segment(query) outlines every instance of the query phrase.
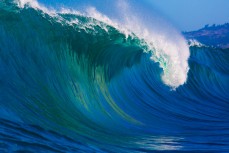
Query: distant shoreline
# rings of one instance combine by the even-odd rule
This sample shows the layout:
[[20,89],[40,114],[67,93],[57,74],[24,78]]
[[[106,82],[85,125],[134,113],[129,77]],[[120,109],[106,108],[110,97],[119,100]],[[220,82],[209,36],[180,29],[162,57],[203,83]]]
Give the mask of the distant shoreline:
[[207,25],[204,27],[198,30],[194,31],[186,32],[182,32],[185,38],[189,40],[192,39],[199,41],[199,42],[208,46],[211,46],[224,49],[229,48],[229,23],[226,23],[222,25],[210,25],[212,26]]

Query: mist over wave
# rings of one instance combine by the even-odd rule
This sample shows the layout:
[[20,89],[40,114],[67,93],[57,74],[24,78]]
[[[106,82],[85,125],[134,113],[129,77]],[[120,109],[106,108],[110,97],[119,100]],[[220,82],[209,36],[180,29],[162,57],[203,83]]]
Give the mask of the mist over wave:
[[28,0],[13,1],[3,0],[0,4],[0,111],[1,123],[0,127],[1,141],[0,151],[6,152],[10,151],[71,152],[131,152],[170,151],[174,150],[187,151],[228,151],[229,138],[221,136],[229,134],[228,126],[229,90],[229,51],[203,46],[192,45],[188,47],[185,39],[171,27],[154,27],[150,22],[146,22],[141,13],[133,10],[129,1],[117,1],[117,6],[120,10],[122,17],[115,18],[101,13],[94,7],[88,7],[84,12],[65,9],[58,11],[43,6],[36,1]]

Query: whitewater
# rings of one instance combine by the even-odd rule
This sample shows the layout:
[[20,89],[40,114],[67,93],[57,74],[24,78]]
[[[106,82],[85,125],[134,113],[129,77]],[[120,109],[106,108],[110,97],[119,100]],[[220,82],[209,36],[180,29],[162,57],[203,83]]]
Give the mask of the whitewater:
[[173,28],[164,26],[153,26],[145,21],[143,17],[133,11],[127,1],[117,1],[121,14],[121,18],[114,18],[100,12],[93,6],[87,8],[83,11],[64,9],[57,10],[48,8],[33,0],[2,0],[0,4],[0,136],[0,152],[155,152],[159,151],[194,152],[229,152],[229,146],[229,94],[229,53],[227,49],[214,48],[204,45],[197,45],[193,40],[189,45],[182,35]]

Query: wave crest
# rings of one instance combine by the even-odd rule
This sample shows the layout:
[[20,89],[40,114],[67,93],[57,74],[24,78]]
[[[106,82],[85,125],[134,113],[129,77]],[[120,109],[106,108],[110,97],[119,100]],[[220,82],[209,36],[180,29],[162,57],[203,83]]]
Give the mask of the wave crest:
[[[53,16],[53,12],[58,13],[64,14],[68,13],[69,14],[81,14],[81,15],[91,17],[101,22],[105,23],[105,25],[98,22],[91,23],[93,24],[97,24],[101,27],[107,31],[106,26],[107,25],[111,26],[115,28],[121,32],[126,35],[126,39],[129,36],[133,37],[137,36],[138,38],[142,40],[142,45],[146,45],[148,46],[145,50],[145,52],[150,53],[152,61],[158,62],[160,66],[163,70],[162,77],[163,82],[174,89],[181,85],[185,83],[187,79],[187,75],[189,68],[188,63],[189,53],[189,49],[187,44],[184,38],[180,34],[170,27],[166,27],[159,30],[152,27],[151,28],[146,26],[143,20],[132,12],[129,8],[127,3],[125,1],[125,7],[120,8],[121,14],[126,14],[122,17],[124,18],[124,22],[117,19],[111,19],[107,16],[99,12],[93,7],[88,8],[84,13],[80,13],[79,11],[69,10],[62,9],[60,12],[52,10],[53,11],[47,11],[48,9],[42,6],[35,0],[17,0],[20,7],[24,7],[27,3],[28,4],[33,7],[40,9],[49,14]],[[78,24],[76,19],[68,23],[73,23]],[[88,27],[91,25],[83,25]]]

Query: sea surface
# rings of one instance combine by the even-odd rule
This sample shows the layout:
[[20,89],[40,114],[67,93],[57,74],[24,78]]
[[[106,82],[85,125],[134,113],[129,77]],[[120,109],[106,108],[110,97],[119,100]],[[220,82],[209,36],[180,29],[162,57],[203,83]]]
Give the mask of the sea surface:
[[39,4],[21,6],[10,0],[0,0],[0,152],[79,152],[112,152],[116,153],[141,152],[229,152],[229,50],[194,44],[188,45],[184,39],[177,39],[174,45],[165,39],[161,42],[147,39],[159,40],[158,36],[146,37],[137,32],[129,30],[125,31],[122,27],[107,20],[99,20],[98,15],[94,16],[74,12],[49,12],[43,8],[35,7]]

